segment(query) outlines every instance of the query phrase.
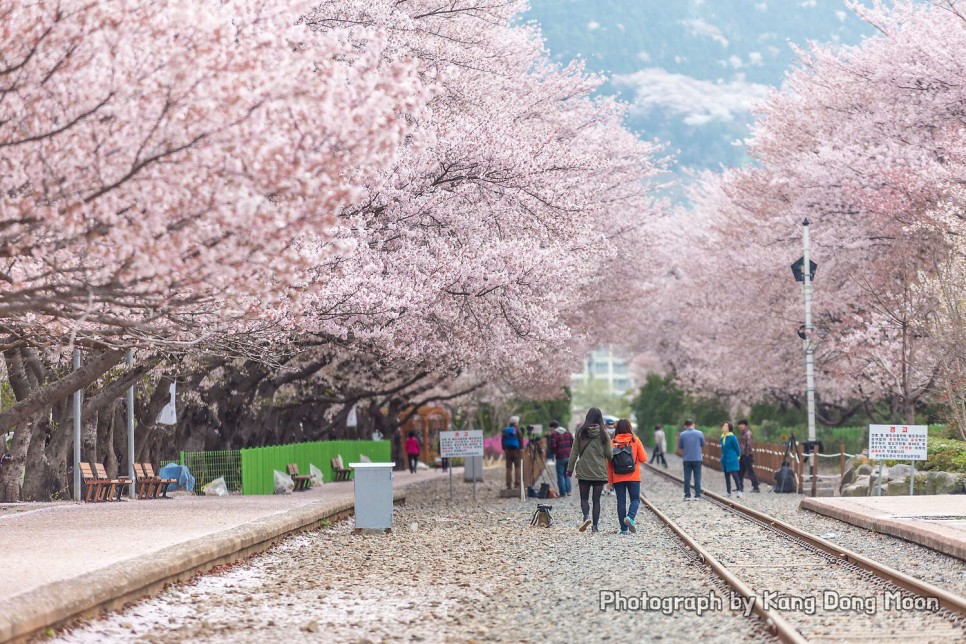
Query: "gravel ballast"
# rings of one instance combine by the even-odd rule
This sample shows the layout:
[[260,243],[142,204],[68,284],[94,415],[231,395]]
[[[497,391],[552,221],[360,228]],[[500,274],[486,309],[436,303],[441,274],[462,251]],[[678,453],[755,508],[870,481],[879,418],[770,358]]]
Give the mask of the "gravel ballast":
[[[745,479],[746,491],[741,503],[809,532],[910,575],[962,596],[966,596],[966,562],[909,541],[888,535],[871,531],[809,511],[799,509],[799,504],[803,496],[798,494],[777,494],[768,492],[768,487],[762,482],[760,494],[750,492],[750,482]],[[704,467],[702,481],[706,489],[724,496],[726,491],[723,473]],[[678,477],[682,476],[681,460],[673,455],[668,457],[669,471]],[[655,486],[662,479],[645,471],[645,493],[649,488],[648,484],[653,481]]]
[[[966,634],[962,627],[933,612],[926,606],[906,607],[907,596],[896,588],[878,586],[869,573],[838,564],[835,558],[806,548],[708,500],[684,502],[681,485],[653,476],[645,494],[715,557],[757,592],[762,601],[771,604],[810,641],[824,641],[868,639],[888,640],[894,638],[939,642],[960,641]],[[716,479],[723,481],[723,474],[705,469],[705,490],[718,492]],[[739,502],[754,506],[762,496],[752,493]]]
[[[490,469],[476,491],[480,502],[472,502],[470,484],[455,481],[456,501],[448,500],[448,482],[444,479],[410,487],[405,505],[396,508],[391,534],[354,534],[352,520],[287,539],[262,555],[166,591],[109,616],[60,633],[57,642],[160,642],[183,641],[232,642],[295,641],[571,641],[612,640],[680,641],[686,632],[688,640],[730,642],[767,640],[758,618],[746,618],[729,607],[730,592],[666,529],[642,508],[636,535],[618,536],[614,496],[604,497],[601,534],[577,533],[579,510],[576,497],[552,500],[556,525],[548,529],[528,526],[537,502],[497,499],[503,469]],[[630,608],[646,593],[654,610],[601,610],[601,592],[620,592]],[[698,599],[720,598],[723,606],[698,613]]]

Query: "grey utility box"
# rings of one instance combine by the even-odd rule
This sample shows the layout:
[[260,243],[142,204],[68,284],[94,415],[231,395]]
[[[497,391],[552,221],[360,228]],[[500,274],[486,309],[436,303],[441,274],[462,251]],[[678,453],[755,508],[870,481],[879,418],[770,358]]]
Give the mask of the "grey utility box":
[[354,472],[355,529],[360,530],[390,530],[392,526],[393,510],[393,489],[392,484],[394,463],[349,463]]
[[483,456],[468,456],[464,458],[464,482],[483,481]]

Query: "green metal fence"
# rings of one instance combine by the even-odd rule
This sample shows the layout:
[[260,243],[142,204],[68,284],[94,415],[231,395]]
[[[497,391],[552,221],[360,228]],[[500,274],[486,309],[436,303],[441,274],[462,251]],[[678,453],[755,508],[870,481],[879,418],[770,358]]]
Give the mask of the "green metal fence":
[[200,494],[203,486],[220,477],[224,477],[229,492],[241,492],[243,488],[243,471],[241,454],[240,450],[224,450],[226,451],[180,452],[180,464],[186,466],[196,480],[194,492]]
[[301,474],[309,474],[311,463],[323,472],[324,482],[334,481],[334,474],[330,461],[341,454],[345,468],[351,462],[359,461],[361,455],[366,455],[372,462],[389,462],[391,457],[391,445],[389,441],[336,441],[314,442],[246,449],[240,451],[241,488],[244,495],[257,495],[272,494],[274,490],[274,469],[285,473],[287,465],[293,463],[297,465]]

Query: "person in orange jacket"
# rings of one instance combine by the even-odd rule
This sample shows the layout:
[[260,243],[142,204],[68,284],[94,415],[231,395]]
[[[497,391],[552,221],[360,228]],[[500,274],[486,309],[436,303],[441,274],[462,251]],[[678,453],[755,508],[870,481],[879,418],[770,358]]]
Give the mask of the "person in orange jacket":
[[608,481],[616,491],[618,516],[621,534],[636,532],[635,518],[640,504],[641,464],[647,462],[647,455],[644,446],[634,433],[629,419],[620,419],[617,423],[615,433],[611,442],[613,451],[611,457],[607,460],[608,474]]

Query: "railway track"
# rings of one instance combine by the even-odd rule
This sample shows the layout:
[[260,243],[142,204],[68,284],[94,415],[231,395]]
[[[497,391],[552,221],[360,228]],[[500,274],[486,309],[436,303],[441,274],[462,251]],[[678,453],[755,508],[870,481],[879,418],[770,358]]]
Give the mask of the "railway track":
[[[682,479],[647,465],[666,484],[654,490],[653,495],[642,496],[642,504],[724,580],[749,610],[762,618],[773,635],[786,642],[827,641],[888,641],[895,640],[949,642],[966,640],[966,599],[726,498],[704,490],[705,501],[684,503],[680,499]],[[763,530],[777,538],[765,539]]]

